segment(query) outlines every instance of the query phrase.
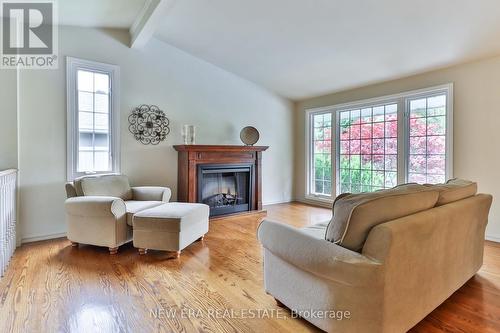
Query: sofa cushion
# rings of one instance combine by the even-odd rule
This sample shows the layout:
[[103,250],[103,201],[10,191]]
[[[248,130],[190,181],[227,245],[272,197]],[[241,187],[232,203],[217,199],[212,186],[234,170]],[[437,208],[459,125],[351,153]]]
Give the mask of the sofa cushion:
[[325,232],[328,225],[329,221],[325,221],[327,222],[323,222],[307,226],[301,229],[305,232],[305,233],[312,237],[319,239],[324,239],[325,235]]
[[138,213],[138,212],[164,204],[164,202],[162,201],[141,201],[129,200],[125,202],[127,218],[127,224],[131,226],[133,226],[133,218],[134,214]]
[[77,192],[81,191],[81,195],[88,196],[109,196],[118,197],[124,200],[128,200],[132,199],[132,191],[127,176],[123,175],[117,175],[113,174],[110,175],[86,176],[75,180],[75,188]]
[[73,181],[73,186],[75,190],[76,196],[82,196],[84,195],[82,189],[81,184],[81,180],[84,178],[82,177],[80,178],[78,178]]
[[430,185],[426,185],[434,188],[439,191],[439,196],[437,201],[436,206],[439,206],[463,199],[473,196],[477,193],[477,183],[470,181],[456,178],[448,180],[445,184]]
[[351,194],[338,199],[333,208],[333,217],[326,229],[325,238],[327,240],[354,251],[361,251],[365,241],[371,229],[376,225],[401,217],[409,215],[435,207],[438,197],[438,191],[431,187],[415,184],[404,184],[391,189],[378,191],[369,193]]
[[74,187],[73,183],[66,183],[65,185],[66,195],[67,193],[67,198],[71,198],[76,197],[78,196],[76,190],[75,185]]

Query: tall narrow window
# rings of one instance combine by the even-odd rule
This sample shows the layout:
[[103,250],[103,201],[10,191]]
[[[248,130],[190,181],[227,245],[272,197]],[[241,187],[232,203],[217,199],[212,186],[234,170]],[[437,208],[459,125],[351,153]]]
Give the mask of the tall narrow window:
[[323,199],[332,200],[336,195],[348,192],[352,193],[369,192],[392,187],[404,182],[429,183],[441,183],[452,177],[452,84],[394,95],[307,111],[308,130],[307,145],[307,199]]
[[313,115],[312,124],[313,122],[313,147],[312,170],[312,193],[315,195],[330,197],[332,193],[332,157],[331,153],[332,143],[332,113],[325,113],[323,114],[317,114]]
[[70,180],[85,174],[119,172],[119,134],[117,89],[119,70],[117,66],[97,63],[68,57],[67,66],[68,124],[68,179]]
[[446,179],[446,155],[447,121],[447,98],[446,94],[440,94],[435,96],[411,99],[409,99],[409,126],[408,179],[409,182],[425,183],[443,183]]

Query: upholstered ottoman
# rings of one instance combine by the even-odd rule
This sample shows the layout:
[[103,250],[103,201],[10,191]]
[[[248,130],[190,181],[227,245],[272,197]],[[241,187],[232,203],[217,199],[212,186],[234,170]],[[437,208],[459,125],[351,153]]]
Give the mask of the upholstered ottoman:
[[148,249],[171,251],[176,252],[176,256],[179,257],[181,250],[197,240],[202,239],[209,229],[209,208],[206,204],[190,203],[166,203],[159,206],[143,210],[135,214],[133,218],[133,243],[134,247],[138,248],[140,254],[145,254]]

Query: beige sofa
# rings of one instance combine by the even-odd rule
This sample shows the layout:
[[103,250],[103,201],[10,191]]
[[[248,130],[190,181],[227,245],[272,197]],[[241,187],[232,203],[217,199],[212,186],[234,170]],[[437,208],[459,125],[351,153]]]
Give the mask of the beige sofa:
[[169,188],[148,186],[144,187],[131,187],[125,175],[106,175],[88,176],[77,179],[72,183],[66,183],[67,199],[65,203],[67,227],[68,227],[67,237],[75,247],[80,243],[108,247],[111,255],[117,253],[118,247],[132,240],[132,231],[133,217],[135,213],[164,204],[170,200],[171,192]]
[[266,291],[278,301],[321,329],[330,332],[405,332],[415,325],[459,288],[478,271],[482,264],[485,229],[492,200],[490,195],[476,193],[476,183],[453,181],[448,184],[437,186],[410,185],[372,194],[348,195],[339,198],[334,204],[332,221],[299,229],[277,222],[265,221],[259,226],[258,237],[264,248],[264,282]]

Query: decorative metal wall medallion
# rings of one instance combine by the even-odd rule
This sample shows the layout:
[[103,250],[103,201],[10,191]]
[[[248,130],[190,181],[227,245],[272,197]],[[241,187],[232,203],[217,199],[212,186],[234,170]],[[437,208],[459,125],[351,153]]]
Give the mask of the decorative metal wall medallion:
[[146,145],[149,144],[156,145],[163,141],[170,132],[169,124],[170,123],[164,112],[154,105],[142,105],[135,108],[128,118],[129,122],[129,130],[134,135],[135,139]]

